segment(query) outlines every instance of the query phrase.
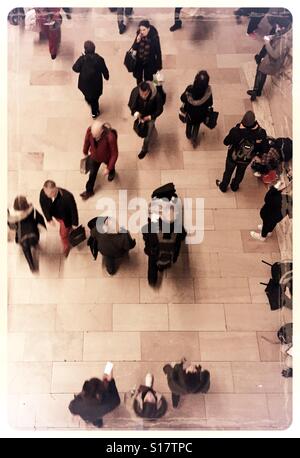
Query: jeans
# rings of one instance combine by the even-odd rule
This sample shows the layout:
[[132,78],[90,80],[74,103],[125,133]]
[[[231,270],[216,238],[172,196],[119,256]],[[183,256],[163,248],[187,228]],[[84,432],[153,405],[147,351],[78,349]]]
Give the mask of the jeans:
[[153,79],[153,74],[152,67],[150,67],[149,63],[147,63],[143,64],[141,61],[137,61],[136,66],[134,73],[134,75],[137,81],[137,85],[143,81],[152,81]]
[[69,236],[70,233],[72,228],[70,227],[66,227],[64,222],[62,219],[54,218],[59,222],[60,226],[60,231],[59,229],[60,236],[62,243],[64,252],[65,252],[70,249]]
[[186,136],[189,140],[190,139],[195,142],[197,139],[200,127],[200,123],[196,123],[192,124],[191,122],[187,121],[186,126]]
[[88,98],[85,95],[85,99],[87,103],[91,106],[91,109],[92,115],[96,116],[98,115],[100,111],[99,106],[99,97],[94,99]]
[[222,192],[226,192],[228,186],[234,171],[236,168],[235,176],[231,182],[231,187],[232,191],[237,191],[241,182],[242,181],[245,174],[246,169],[249,164],[239,164],[235,162],[231,159],[230,155],[228,152],[226,160],[225,169],[223,176],[222,182],[220,183],[219,187]]
[[152,134],[153,136],[153,131],[155,127],[155,121],[153,120],[149,121],[147,121],[148,128],[148,132],[146,138],[145,136],[142,148],[142,151],[147,152],[148,152],[149,146],[151,140]]

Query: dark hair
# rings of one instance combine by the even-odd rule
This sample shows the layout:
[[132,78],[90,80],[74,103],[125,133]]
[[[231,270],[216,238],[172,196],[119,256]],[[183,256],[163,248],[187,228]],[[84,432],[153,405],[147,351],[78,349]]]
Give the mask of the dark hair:
[[25,196],[17,196],[14,201],[14,202],[13,206],[14,210],[19,211],[23,211],[28,209],[29,207],[29,205]]
[[43,186],[43,188],[48,188],[52,189],[56,187],[56,183],[52,180],[46,180]]
[[183,376],[185,383],[189,388],[192,388],[196,386],[199,380],[199,374],[198,370],[197,372],[189,373],[191,372],[186,373],[184,370]]
[[151,403],[146,401],[146,402],[143,403],[143,417],[150,418],[156,418],[157,414],[157,412],[156,403]]
[[150,28],[150,24],[149,20],[143,20],[139,22],[138,27],[144,26],[142,27]]
[[139,89],[144,92],[147,91],[149,91],[151,89],[149,83],[145,81],[141,82],[139,85]]
[[91,380],[85,381],[82,390],[84,392],[84,396],[90,398],[101,398],[102,395],[105,390],[105,387],[104,382],[96,378],[92,378]]
[[208,74],[207,71],[203,70],[199,72],[198,72],[195,77],[192,89],[192,95],[194,99],[198,99],[202,97],[205,93],[207,89],[209,83],[209,79],[210,79]]
[[86,54],[94,54],[95,52],[95,45],[92,41],[88,40],[86,41],[85,41],[84,45],[84,49]]

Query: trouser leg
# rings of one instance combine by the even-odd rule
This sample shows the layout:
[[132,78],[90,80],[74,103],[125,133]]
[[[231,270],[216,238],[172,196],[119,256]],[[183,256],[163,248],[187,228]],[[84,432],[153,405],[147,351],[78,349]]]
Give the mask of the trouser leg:
[[36,269],[33,258],[31,248],[31,246],[28,240],[26,240],[21,244],[23,252],[27,261],[31,271],[37,270]]
[[172,393],[172,404],[173,408],[176,408],[178,406],[180,399],[180,395],[175,395],[177,394]]
[[93,116],[97,116],[99,113],[99,96],[98,98],[94,98],[92,99],[85,96],[85,98],[86,102],[90,105],[92,114]]
[[266,80],[267,76],[267,75],[258,70],[258,68],[257,67],[256,78],[255,76],[254,86],[253,90],[257,92],[255,93],[259,96],[260,96]]
[[48,31],[49,51],[52,58],[54,58],[57,54],[59,46],[61,39],[61,27],[59,22],[56,22]]
[[147,152],[148,152],[149,148],[149,146],[155,125],[155,121],[153,120],[149,121],[147,121],[148,127],[148,131],[147,135],[144,139],[142,150],[142,151]]
[[248,165],[238,164],[237,163],[235,175],[231,183],[231,187],[232,191],[237,191],[239,187],[239,185],[243,179],[245,174],[246,169]]
[[194,124],[192,127],[192,141],[195,142],[197,141],[198,136],[200,127],[200,123],[198,124]]
[[192,130],[193,124],[192,126],[191,122],[187,121],[186,124],[186,137],[189,139],[193,138],[192,137]]
[[151,69],[148,65],[145,65],[143,71],[144,69],[144,81],[153,81],[153,73]]
[[93,193],[95,183],[97,176],[97,174],[101,164],[91,159],[90,160],[90,167],[89,178],[86,184],[86,191],[89,193]]
[[143,81],[143,67],[141,63],[139,62],[137,62],[135,71],[134,75],[136,79],[137,83],[137,85]]
[[158,270],[156,262],[156,258],[153,256],[149,256],[148,261],[148,281],[150,285],[155,285],[157,282],[158,274]]
[[263,225],[261,233],[261,236],[265,238],[266,236],[267,238],[267,234],[273,232],[277,224],[277,222],[271,221],[271,222],[264,220],[263,221]]
[[174,20],[176,22],[180,21],[180,14],[182,7],[177,7],[176,9],[175,7]]
[[105,256],[104,258],[107,271],[110,275],[111,275],[115,274],[117,270],[116,263],[116,259],[112,257]]
[[71,247],[69,241],[69,235],[71,231],[71,227],[66,227],[63,220],[62,219],[58,219],[56,218],[60,225],[60,231],[59,229],[60,236],[62,243],[64,252],[68,251],[70,248]]
[[236,167],[236,163],[229,157],[229,155],[228,153],[226,160],[225,169],[222,180],[219,186],[219,187],[222,192],[226,192],[226,191],[231,179],[231,177]]

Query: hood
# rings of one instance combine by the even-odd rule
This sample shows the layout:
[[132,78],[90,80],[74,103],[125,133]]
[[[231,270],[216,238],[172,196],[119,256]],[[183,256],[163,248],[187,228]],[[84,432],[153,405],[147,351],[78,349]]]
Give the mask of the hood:
[[186,94],[188,103],[193,106],[200,106],[206,102],[210,97],[212,94],[211,86],[209,85],[206,90],[205,94],[204,95],[201,99],[193,99],[193,98],[191,93],[187,91]]
[[153,81],[147,81],[147,82],[150,86],[151,91],[151,95],[150,100],[151,100],[155,97],[157,93],[157,89],[155,83],[154,85]]
[[33,205],[31,204],[27,210],[20,210],[18,211],[13,208],[8,209],[8,222],[11,223],[17,223],[24,220],[25,219],[32,213],[33,209]]

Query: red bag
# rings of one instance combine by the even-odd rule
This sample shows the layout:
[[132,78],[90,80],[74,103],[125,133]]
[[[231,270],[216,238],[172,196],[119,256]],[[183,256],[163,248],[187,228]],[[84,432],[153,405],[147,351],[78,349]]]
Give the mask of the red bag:
[[277,174],[275,170],[271,170],[269,173],[262,176],[262,179],[265,184],[269,184],[277,180]]

